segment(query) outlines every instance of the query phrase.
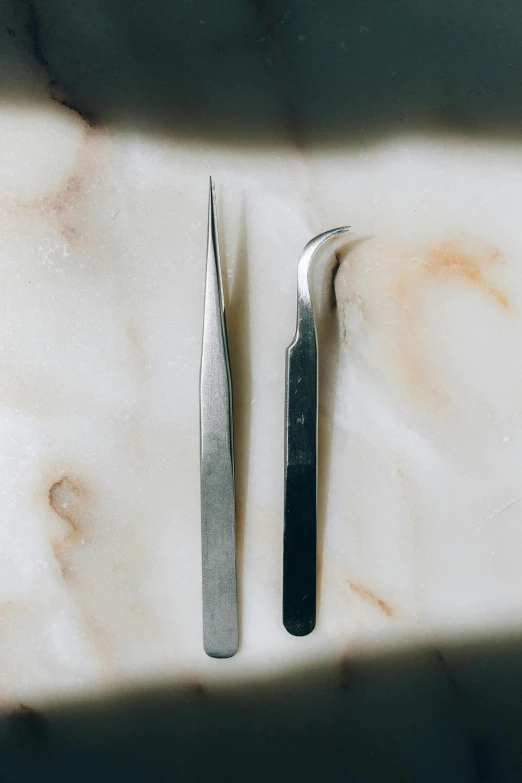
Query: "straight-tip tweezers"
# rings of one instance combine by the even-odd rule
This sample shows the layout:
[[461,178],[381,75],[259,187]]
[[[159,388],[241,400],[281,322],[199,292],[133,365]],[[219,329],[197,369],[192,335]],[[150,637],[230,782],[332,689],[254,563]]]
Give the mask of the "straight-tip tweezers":
[[200,383],[200,450],[203,630],[204,651],[211,657],[226,658],[235,655],[239,645],[236,566],[235,521],[235,493],[231,380],[222,282],[214,185],[210,179],[206,277]]

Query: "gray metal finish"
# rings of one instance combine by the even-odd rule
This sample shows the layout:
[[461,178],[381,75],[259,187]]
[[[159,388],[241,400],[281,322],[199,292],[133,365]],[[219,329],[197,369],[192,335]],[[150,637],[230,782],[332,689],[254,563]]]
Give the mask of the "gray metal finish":
[[239,645],[236,570],[235,497],[232,411],[232,393],[221,274],[217,220],[214,187],[211,179],[210,183],[206,280],[200,386],[201,493],[202,570],[203,606],[203,640],[205,652],[211,657],[226,658],[235,655]]
[[312,239],[305,247],[298,266],[297,307],[297,325],[295,337],[286,353],[285,461],[283,592],[283,624],[292,635],[304,636],[315,628],[316,615],[316,548],[317,446],[318,370],[317,339],[314,312],[309,286],[309,273],[315,254],[326,241],[348,231],[349,226],[328,231]]

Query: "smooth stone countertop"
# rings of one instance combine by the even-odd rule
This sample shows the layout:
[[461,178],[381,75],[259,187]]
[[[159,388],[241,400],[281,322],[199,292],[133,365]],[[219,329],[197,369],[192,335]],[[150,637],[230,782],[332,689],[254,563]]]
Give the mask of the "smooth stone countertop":
[[[0,11],[0,704],[0,776],[9,781],[153,780],[272,781],[514,781],[520,773],[522,584],[522,262],[522,147],[517,135],[522,121],[522,10],[512,3],[276,2],[73,3],[5,0]],[[201,637],[198,386],[204,281],[208,175],[217,186],[235,408],[241,646],[235,658],[218,662],[204,656]],[[320,345],[319,588],[317,629],[306,639],[288,636],[281,623],[285,349],[294,334],[297,260],[312,235],[347,223],[352,231],[339,245],[333,274],[324,257],[314,273]]]

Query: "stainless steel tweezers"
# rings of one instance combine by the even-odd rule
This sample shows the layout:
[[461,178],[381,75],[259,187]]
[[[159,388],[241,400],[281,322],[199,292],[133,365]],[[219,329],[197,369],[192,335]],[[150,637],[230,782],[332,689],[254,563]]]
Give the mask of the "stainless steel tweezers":
[[298,265],[297,298],[297,324],[295,338],[286,351],[285,465],[283,595],[283,624],[292,635],[303,636],[314,630],[316,618],[316,537],[318,358],[315,317],[309,285],[309,274],[316,253],[326,241],[348,231],[350,227],[341,227],[318,235],[305,246]]
[[232,393],[219,249],[218,230],[214,186],[210,179],[206,279],[200,385],[201,505],[203,626],[204,651],[211,657],[226,658],[235,655],[239,643],[236,568],[234,456],[233,449]]

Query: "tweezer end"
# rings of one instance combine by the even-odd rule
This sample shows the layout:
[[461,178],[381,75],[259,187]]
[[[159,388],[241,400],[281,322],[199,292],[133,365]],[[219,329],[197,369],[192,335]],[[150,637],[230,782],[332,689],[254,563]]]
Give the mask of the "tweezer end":
[[204,650],[207,656],[216,659],[225,659],[233,657],[237,653],[239,645],[238,641],[234,644],[232,644],[216,649],[212,646],[204,644]]
[[308,619],[301,621],[298,619],[293,618],[291,619],[283,618],[283,624],[287,632],[295,636],[305,636],[311,633],[314,629],[316,624],[314,619]]

